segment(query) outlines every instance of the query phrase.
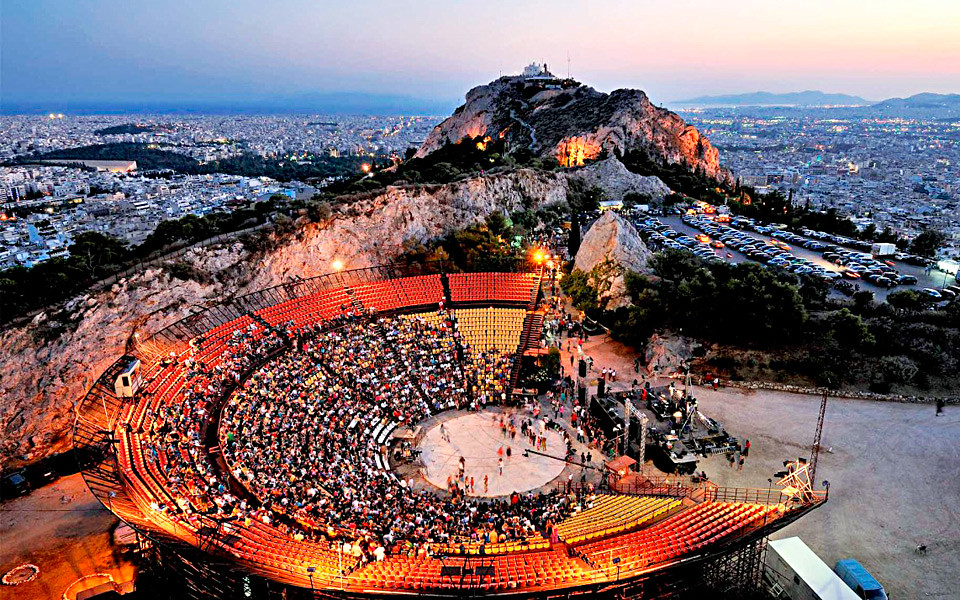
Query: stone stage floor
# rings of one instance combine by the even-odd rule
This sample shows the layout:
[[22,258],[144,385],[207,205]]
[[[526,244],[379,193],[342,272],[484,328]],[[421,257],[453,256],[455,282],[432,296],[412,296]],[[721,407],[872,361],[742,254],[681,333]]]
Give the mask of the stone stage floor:
[[[514,492],[524,492],[542,487],[561,475],[566,465],[563,461],[536,455],[523,456],[523,450],[534,449],[520,431],[522,414],[516,416],[517,434],[515,439],[503,437],[499,423],[500,409],[491,409],[475,413],[460,413],[442,421],[450,442],[441,436],[440,421],[424,434],[419,447],[422,451],[423,475],[427,481],[441,489],[446,490],[448,477],[457,478],[459,457],[464,457],[466,478],[474,477],[475,482],[473,496],[486,497],[506,496]],[[566,451],[562,436],[558,431],[546,430],[547,454],[562,457]],[[503,475],[498,475],[498,451],[503,447]],[[484,493],[483,478],[488,475],[488,488]],[[506,448],[511,447],[512,455],[507,457]],[[534,420],[534,426],[539,432],[539,425]]]

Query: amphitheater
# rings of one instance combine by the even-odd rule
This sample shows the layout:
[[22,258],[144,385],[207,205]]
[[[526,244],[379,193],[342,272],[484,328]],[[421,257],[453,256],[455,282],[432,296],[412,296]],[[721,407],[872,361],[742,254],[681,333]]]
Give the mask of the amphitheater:
[[79,407],[74,442],[83,450],[83,478],[102,504],[135,529],[182,596],[201,598],[270,598],[507,595],[521,597],[620,596],[654,598],[709,591],[733,597],[758,576],[765,537],[822,504],[827,496],[814,490],[798,495],[795,489],[732,489],[641,472],[596,489],[549,480],[540,490],[499,496],[470,493],[458,481],[415,487],[398,474],[391,448],[401,434],[445,413],[471,413],[513,405],[522,356],[539,348],[542,324],[542,271],[447,273],[442,264],[416,267],[382,267],[333,273],[268,289],[201,310],[145,340],[138,340],[97,381]]

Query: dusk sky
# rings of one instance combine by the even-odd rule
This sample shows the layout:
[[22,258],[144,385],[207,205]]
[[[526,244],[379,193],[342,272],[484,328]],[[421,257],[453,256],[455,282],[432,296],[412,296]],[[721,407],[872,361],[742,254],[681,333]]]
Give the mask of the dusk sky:
[[457,104],[470,87],[519,70],[532,60],[545,60],[556,74],[566,74],[568,52],[574,77],[605,92],[622,86],[644,89],[656,103],[706,94],[815,89],[856,94],[872,100],[924,92],[960,93],[960,4],[957,0],[865,1],[832,0],[715,2],[706,0],[644,1],[399,1],[332,2],[321,0],[168,0],[152,3],[123,0],[4,0],[2,7],[2,99],[10,103],[141,101],[197,103],[236,102],[307,93],[358,92],[407,95]]

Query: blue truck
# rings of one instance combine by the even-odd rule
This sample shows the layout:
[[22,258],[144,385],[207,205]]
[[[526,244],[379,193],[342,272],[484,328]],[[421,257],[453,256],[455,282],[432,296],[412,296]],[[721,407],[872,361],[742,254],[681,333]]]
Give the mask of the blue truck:
[[889,600],[882,585],[855,559],[849,558],[840,560],[836,563],[834,570],[843,582],[848,586],[863,600]]

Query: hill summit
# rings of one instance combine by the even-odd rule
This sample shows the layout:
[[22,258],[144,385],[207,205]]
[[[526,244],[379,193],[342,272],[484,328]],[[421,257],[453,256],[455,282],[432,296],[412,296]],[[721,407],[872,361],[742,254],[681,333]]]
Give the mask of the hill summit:
[[555,77],[544,68],[535,74],[529,69],[522,75],[502,77],[488,84],[473,88],[466,94],[465,103],[433,130],[415,155],[422,158],[449,143],[458,143],[465,138],[486,137],[504,139],[507,152],[514,153],[529,152],[541,158],[554,157],[563,167],[575,167],[608,156],[621,156],[640,151],[656,162],[685,165],[692,171],[699,171],[720,181],[730,181],[730,174],[719,165],[718,152],[699,131],[673,112],[653,105],[642,90],[620,89],[607,94],[572,80]]

